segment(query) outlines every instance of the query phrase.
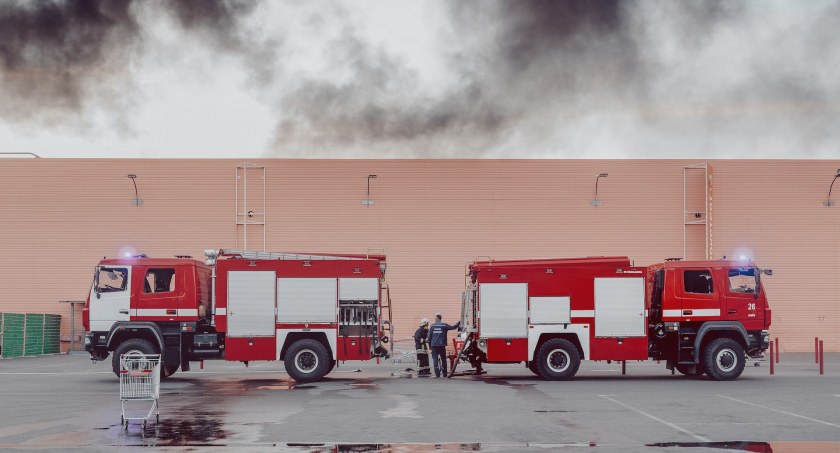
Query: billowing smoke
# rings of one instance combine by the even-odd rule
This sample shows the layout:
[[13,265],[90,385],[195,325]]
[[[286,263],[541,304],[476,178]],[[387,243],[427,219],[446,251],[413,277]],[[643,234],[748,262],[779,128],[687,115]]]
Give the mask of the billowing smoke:
[[804,3],[727,1],[691,2],[595,0],[503,0],[492,2],[447,2],[450,33],[440,47],[451,82],[429,93],[412,70],[398,59],[358,40],[358,33],[349,26],[336,42],[333,64],[352,75],[339,79],[320,77],[298,80],[277,99],[278,125],[272,155],[323,155],[475,157],[686,157],[835,157],[840,143],[840,78],[835,76],[840,63],[840,44],[831,36],[840,26],[840,4],[833,2]]
[[[0,120],[37,125],[79,121],[91,112],[104,112],[131,125],[131,105],[143,102],[143,82],[155,68],[139,71],[135,61],[164,44],[169,61],[188,58],[200,47],[219,68],[236,67],[248,75],[239,87],[264,106],[270,118],[250,134],[264,136],[266,156],[385,157],[835,157],[840,143],[840,77],[840,42],[834,38],[840,26],[840,3],[824,0],[806,2],[726,0],[679,2],[660,0],[513,0],[410,2],[397,5],[388,1],[353,3],[342,0],[299,2],[219,1],[44,0],[0,3]],[[206,65],[183,77],[192,81]]]
[[237,51],[243,47],[238,20],[252,11],[254,3],[242,0],[213,1],[191,0],[167,0],[152,2],[136,2],[132,0],[46,0],[18,1],[13,0],[0,3],[0,91],[3,101],[0,105],[0,119],[13,122],[31,122],[41,125],[84,125],[88,112],[99,110],[114,115],[117,125],[131,107],[137,79],[131,71],[132,60],[143,48],[145,35],[138,17],[143,15],[143,8],[149,9],[152,15],[168,14],[174,22],[188,32],[204,34],[218,49]]

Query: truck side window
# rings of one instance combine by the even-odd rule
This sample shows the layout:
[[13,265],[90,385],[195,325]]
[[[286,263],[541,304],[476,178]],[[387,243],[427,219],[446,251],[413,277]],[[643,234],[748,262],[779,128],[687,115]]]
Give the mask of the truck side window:
[[713,288],[711,272],[707,270],[686,270],[684,273],[684,287],[686,293],[709,294],[713,294]]
[[128,268],[114,268],[100,267],[98,270],[98,274],[96,279],[97,289],[98,293],[126,291]]
[[149,269],[146,274],[144,281],[144,293],[158,293],[174,291],[175,281],[174,277],[175,269],[171,268],[159,268],[157,269]]

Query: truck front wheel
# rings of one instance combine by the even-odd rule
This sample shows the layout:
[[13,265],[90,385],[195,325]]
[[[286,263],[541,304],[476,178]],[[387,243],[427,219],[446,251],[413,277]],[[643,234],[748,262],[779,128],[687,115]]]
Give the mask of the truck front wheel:
[[539,349],[538,360],[538,365],[539,375],[547,380],[569,380],[575,375],[580,365],[580,356],[578,351],[574,344],[567,340],[560,338],[555,338],[545,342]]
[[728,381],[737,379],[743,372],[745,365],[745,355],[743,347],[736,341],[728,338],[718,338],[710,342],[703,351],[703,368],[709,377],[718,381]]
[[130,339],[118,345],[113,354],[112,361],[112,369],[116,376],[120,378],[120,357],[123,355],[135,355],[158,354],[158,352],[150,342],[142,339]]
[[302,383],[313,382],[319,380],[329,372],[330,359],[327,349],[321,342],[311,339],[303,339],[297,341],[290,346],[285,354],[284,362],[285,368],[290,377],[297,382]]

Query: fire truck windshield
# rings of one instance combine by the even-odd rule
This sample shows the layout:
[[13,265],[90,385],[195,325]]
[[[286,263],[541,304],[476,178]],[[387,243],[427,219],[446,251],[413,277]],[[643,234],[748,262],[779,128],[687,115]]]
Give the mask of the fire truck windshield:
[[730,289],[731,292],[740,293],[756,293],[759,287],[757,278],[758,273],[756,268],[733,268],[728,270],[728,277]]
[[98,267],[95,279],[95,287],[97,293],[126,291],[128,270],[124,268]]

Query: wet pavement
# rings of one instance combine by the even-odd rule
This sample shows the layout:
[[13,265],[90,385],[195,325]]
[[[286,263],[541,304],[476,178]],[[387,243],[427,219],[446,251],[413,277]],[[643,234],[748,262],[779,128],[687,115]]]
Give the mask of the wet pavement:
[[[569,382],[540,381],[521,365],[492,365],[484,376],[461,376],[450,379],[404,377],[407,364],[345,364],[321,382],[298,385],[283,372],[280,363],[242,364],[206,361],[205,369],[177,374],[161,383],[160,422],[131,422],[126,430],[120,423],[119,384],[105,363],[92,365],[84,355],[54,356],[0,361],[0,449],[82,451],[157,447],[162,450],[185,451],[377,452],[466,451],[588,451],[712,452],[725,451],[776,452],[840,452],[840,354],[827,356],[827,375],[820,376],[810,354],[784,354],[772,377],[766,367],[748,367],[739,381],[717,382],[674,375],[655,363],[629,363],[624,377],[619,364],[584,363],[576,379]],[[136,414],[148,411],[148,401],[133,401],[127,410]]]

